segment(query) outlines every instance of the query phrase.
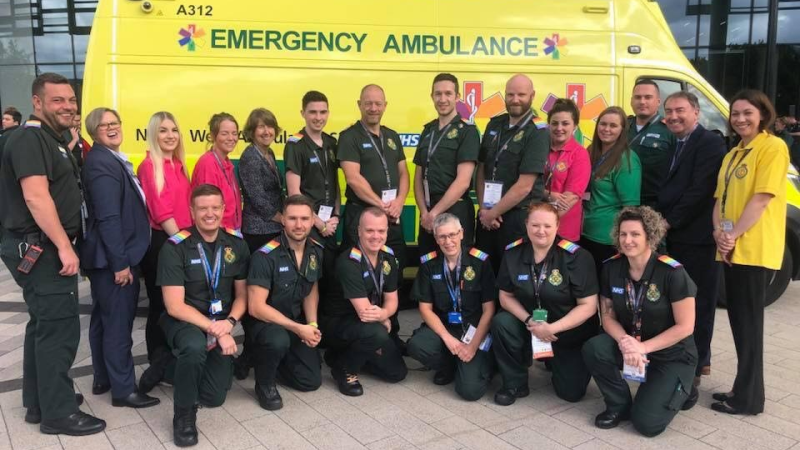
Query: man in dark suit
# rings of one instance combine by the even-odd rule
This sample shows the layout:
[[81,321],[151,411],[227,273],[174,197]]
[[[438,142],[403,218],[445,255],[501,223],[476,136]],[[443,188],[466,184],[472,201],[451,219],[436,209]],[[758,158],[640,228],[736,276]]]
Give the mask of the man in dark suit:
[[694,335],[699,357],[694,385],[699,385],[701,375],[710,375],[710,345],[712,337],[718,285],[721,267],[715,260],[715,245],[713,237],[712,213],[714,204],[713,194],[715,190],[720,166],[727,150],[725,142],[718,134],[706,129],[698,123],[700,111],[698,99],[694,94],[682,90],[670,95],[665,102],[666,125],[677,138],[666,180],[658,194],[658,209],[668,223],[667,245],[668,253],[680,262],[697,285],[698,291],[696,298],[696,317]]
[[82,172],[88,215],[86,219],[86,234],[80,248],[81,265],[90,278],[93,304],[89,335],[94,371],[93,394],[99,395],[112,390],[112,406],[141,408],[159,404],[159,399],[136,392],[133,360],[131,352],[132,342],[131,333],[140,290],[138,266],[148,248],[150,231],[144,195],[127,157],[119,151],[122,140],[121,122],[116,111],[98,107],[86,117],[87,128],[95,143],[85,162]]

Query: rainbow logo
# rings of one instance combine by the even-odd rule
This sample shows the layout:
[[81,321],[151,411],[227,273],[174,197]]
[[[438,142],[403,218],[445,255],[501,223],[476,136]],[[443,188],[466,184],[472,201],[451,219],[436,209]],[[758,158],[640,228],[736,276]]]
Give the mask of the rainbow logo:
[[565,55],[567,54],[565,47],[567,46],[568,42],[566,38],[561,38],[559,33],[554,33],[551,37],[543,39],[546,46],[544,50],[545,55],[551,55],[553,60],[559,60],[562,53]]
[[181,47],[187,47],[188,51],[194,52],[198,45],[202,47],[204,43],[203,37],[205,36],[205,31],[194,24],[190,24],[187,28],[181,28],[179,34],[181,37],[178,42]]

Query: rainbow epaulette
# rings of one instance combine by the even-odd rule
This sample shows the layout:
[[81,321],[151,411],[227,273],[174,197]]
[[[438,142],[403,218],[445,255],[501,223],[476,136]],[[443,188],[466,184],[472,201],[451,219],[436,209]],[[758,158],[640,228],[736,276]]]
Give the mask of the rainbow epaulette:
[[384,251],[384,252],[394,256],[395,254],[393,250],[389,247],[385,245],[382,247],[382,251]]
[[351,249],[349,256],[352,259],[356,261],[361,261],[363,256],[361,251],[357,248],[356,249],[355,247]]
[[299,142],[304,137],[302,134],[298,133],[294,135],[288,137],[288,142],[293,143]]
[[623,254],[619,253],[618,253],[613,256],[604,260],[603,263],[604,263],[621,258]]
[[258,251],[264,253],[264,254],[268,254],[280,246],[280,242],[276,240],[272,240],[260,248],[259,249]]
[[314,244],[321,247],[324,247],[324,245],[318,241],[313,238],[309,237],[308,239]]
[[521,238],[505,246],[505,250],[508,250],[520,245],[523,243],[523,239]]
[[437,257],[437,253],[436,251],[432,251],[432,252],[426,254],[420,257],[420,263],[424,264],[425,263],[432,260]]
[[658,257],[658,260],[674,268],[677,268],[682,266],[682,264],[673,258],[667,255],[662,255]]
[[532,121],[537,129],[544,129],[548,127],[548,126],[547,122],[542,119],[538,117],[533,117]]
[[563,249],[572,254],[574,254],[580,247],[580,246],[570,241],[563,239],[558,243],[559,247]]
[[29,120],[25,122],[24,127],[25,128],[41,128],[42,125],[41,121],[37,120]]
[[479,259],[484,262],[489,256],[488,254],[476,248],[471,248],[469,252],[470,255]]
[[225,231],[229,234],[237,237],[241,239],[243,239],[243,235],[242,234],[239,230],[231,228],[224,228]]
[[182,230],[172,236],[168,239],[172,244],[178,244],[183,241],[190,236],[192,236],[190,232],[186,230]]

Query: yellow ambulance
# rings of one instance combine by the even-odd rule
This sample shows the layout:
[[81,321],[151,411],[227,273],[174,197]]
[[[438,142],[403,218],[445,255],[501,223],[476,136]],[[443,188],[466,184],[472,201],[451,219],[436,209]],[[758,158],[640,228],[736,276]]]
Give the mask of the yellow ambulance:
[[[574,99],[581,111],[579,138],[589,144],[598,114],[607,106],[620,105],[629,110],[630,93],[636,81],[644,77],[658,81],[663,97],[681,88],[695,93],[701,101],[703,126],[726,133],[727,102],[696,72],[675,42],[657,3],[646,0],[266,0],[99,0],[89,43],[82,100],[84,112],[103,105],[120,111],[127,138],[123,149],[137,162],[144,158],[146,125],[152,112],[165,109],[175,114],[182,128],[190,167],[208,147],[207,123],[212,114],[226,110],[242,122],[254,107],[265,107],[275,113],[284,132],[277,138],[274,150],[280,160],[286,139],[304,126],[300,113],[302,95],[310,89],[323,91],[329,98],[331,115],[326,131],[334,135],[360,118],[356,102],[362,86],[375,82],[385,88],[388,104],[383,123],[399,132],[410,163],[423,125],[436,116],[430,98],[431,79],[439,72],[452,72],[462,82],[459,112],[482,129],[491,117],[505,112],[503,86],[512,73],[529,74],[535,85],[534,108],[544,115],[558,97]],[[787,268],[776,281],[781,293],[800,268],[792,259],[800,261],[800,238],[790,232]],[[404,217],[406,241],[414,242],[417,221],[413,197],[407,198]],[[800,195],[792,183],[787,183],[793,203],[800,204]],[[233,155],[234,160],[247,145],[242,141]]]

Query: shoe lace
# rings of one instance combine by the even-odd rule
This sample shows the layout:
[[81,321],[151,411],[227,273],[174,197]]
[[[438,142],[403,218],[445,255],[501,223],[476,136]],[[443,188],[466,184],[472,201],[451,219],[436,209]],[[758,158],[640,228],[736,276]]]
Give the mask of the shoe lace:
[[180,428],[195,427],[196,425],[197,413],[198,409],[202,409],[204,407],[199,404],[195,404],[191,409],[190,413],[180,416],[178,420],[178,425]]
[[353,384],[359,382],[359,379],[357,374],[346,373],[345,375],[346,381],[349,384]]

